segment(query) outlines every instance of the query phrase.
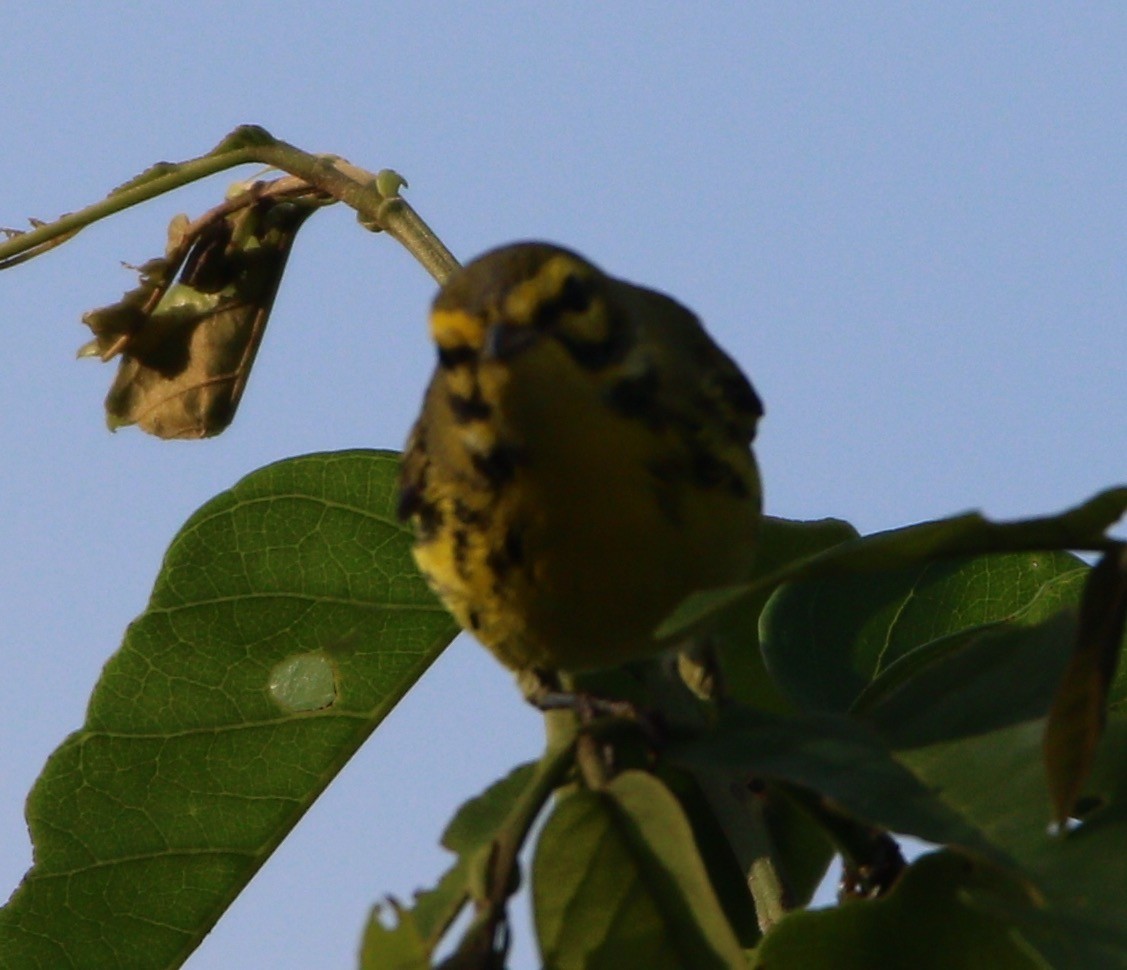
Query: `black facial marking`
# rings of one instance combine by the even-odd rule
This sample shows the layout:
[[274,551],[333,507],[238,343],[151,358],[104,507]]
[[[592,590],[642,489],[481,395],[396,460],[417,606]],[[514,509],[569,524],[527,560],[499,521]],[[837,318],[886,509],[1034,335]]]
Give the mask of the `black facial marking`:
[[749,493],[746,481],[730,463],[703,449],[693,449],[691,456],[691,477],[693,482],[699,486],[708,489],[722,489],[740,498],[746,497]]
[[594,341],[583,340],[570,333],[560,330],[554,334],[578,365],[587,370],[598,371],[621,361],[629,349],[629,344],[624,326],[612,325],[606,337],[602,340]]
[[666,417],[658,406],[658,394],[660,387],[660,382],[656,371],[648,370],[641,374],[622,378],[609,387],[605,393],[606,403],[616,411],[626,417],[641,421],[649,427],[656,429],[666,425]]
[[565,277],[558,296],[552,302],[558,310],[574,312],[585,312],[590,306],[592,296],[590,286],[573,273]]
[[480,389],[475,388],[474,393],[469,397],[450,391],[446,397],[454,420],[461,425],[488,419],[492,413],[492,407],[481,397]]
[[511,563],[518,566],[524,564],[524,552],[523,531],[518,525],[510,525],[506,532],[503,547],[506,555]]
[[438,357],[439,365],[445,369],[452,369],[474,363],[477,358],[477,352],[467,344],[449,348],[439,346],[438,351]]

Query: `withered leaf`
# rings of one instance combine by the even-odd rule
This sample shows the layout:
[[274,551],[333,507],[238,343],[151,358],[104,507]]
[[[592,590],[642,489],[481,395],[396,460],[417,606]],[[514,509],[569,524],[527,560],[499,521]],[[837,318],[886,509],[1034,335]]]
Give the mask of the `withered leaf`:
[[1063,676],[1048,716],[1043,741],[1043,754],[1056,824],[1062,825],[1068,820],[1088,778],[1095,758],[1096,748],[1105,728],[1108,691],[1115,675],[1127,622],[1127,544],[1119,543],[1104,555],[1088,576],[1081,600],[1077,637],[1072,657]]
[[183,216],[172,221],[166,255],[140,266],[141,283],[115,304],[85,313],[82,319],[96,335],[78,354],[108,359],[121,354],[119,368],[105,402],[107,423],[112,430],[132,423],[161,438],[199,438],[220,434],[232,421],[266,325],[296,232],[313,211],[323,204],[321,199],[259,196],[242,206],[217,210],[217,216],[186,227]]

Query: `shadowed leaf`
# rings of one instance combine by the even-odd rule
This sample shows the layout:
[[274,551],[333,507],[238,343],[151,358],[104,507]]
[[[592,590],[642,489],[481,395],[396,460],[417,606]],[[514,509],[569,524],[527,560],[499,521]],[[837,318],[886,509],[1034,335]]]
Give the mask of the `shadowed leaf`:
[[767,970],[871,970],[875,968],[925,970],[956,968],[989,968],[993,970],[1050,970],[1049,965],[1018,938],[1007,921],[985,914],[967,902],[968,893],[984,890],[1021,901],[1021,888],[988,865],[949,852],[926,855],[909,868],[887,898],[850,904],[823,911],[795,913],[785,918],[759,945],[753,967]]
[[[1087,941],[1116,947],[1121,959],[1127,948],[1127,870],[1122,861],[1127,857],[1127,718],[1112,713],[1077,809],[1079,824],[1058,835],[1050,831],[1051,804],[1046,786],[1042,756],[1043,721],[1028,722],[982,735],[899,753],[897,757],[944,801],[977,827],[984,837],[1007,857],[1014,868],[1032,881],[1044,898],[1038,914],[1014,914],[1031,927],[1031,938],[1040,948],[1042,935],[1052,943],[1051,952],[1086,952]],[[1079,959],[1056,966],[1096,967],[1119,966],[1123,963]]]
[[698,775],[704,771],[742,772],[745,784],[756,778],[773,779],[798,786],[835,802],[842,812],[858,821],[941,844],[951,842],[986,851],[990,848],[979,832],[895,759],[883,741],[871,730],[847,718],[827,715],[782,717],[744,709],[725,710],[712,734],[671,746],[668,754],[673,762],[685,764]]

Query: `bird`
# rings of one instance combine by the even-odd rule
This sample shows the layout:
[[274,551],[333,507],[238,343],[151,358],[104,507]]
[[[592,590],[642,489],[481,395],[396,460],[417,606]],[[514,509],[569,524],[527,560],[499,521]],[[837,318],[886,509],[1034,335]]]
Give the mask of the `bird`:
[[545,676],[609,669],[662,652],[654,630],[693,591],[739,583],[751,573],[761,516],[761,484],[752,446],[763,405],[748,379],[685,306],[663,293],[615,278],[569,249],[542,242],[519,242],[491,250],[453,273],[434,298],[428,324],[438,359],[400,462],[398,515],[413,531],[413,557],[425,579],[458,623],[515,673]]

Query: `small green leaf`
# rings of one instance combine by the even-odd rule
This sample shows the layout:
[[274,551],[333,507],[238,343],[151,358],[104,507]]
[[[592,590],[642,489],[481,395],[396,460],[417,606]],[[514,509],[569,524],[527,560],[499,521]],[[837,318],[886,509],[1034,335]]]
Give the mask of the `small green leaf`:
[[498,829],[505,820],[513,805],[533,780],[538,766],[537,762],[529,762],[515,768],[504,778],[492,784],[483,792],[460,807],[442,835],[441,844],[454,852],[461,854],[472,853],[494,839]]
[[[153,970],[179,966],[333,777],[451,639],[457,630],[410,562],[410,536],[395,516],[397,455],[356,451],[294,458],[257,471],[197,511],[172,542],[145,613],[130,626],[121,649],[107,664],[90,702],[86,724],[52,755],[27,801],[35,864],[0,915],[0,967],[67,967]],[[278,671],[320,657],[333,671],[333,698],[306,684],[279,688]]]
[[394,913],[396,923],[392,926],[386,925],[384,919],[385,907],[377,906],[373,908],[362,939],[360,961],[360,970],[431,970],[430,951],[416,923],[413,913],[392,900],[387,905]]
[[1106,723],[1108,695],[1123,647],[1125,624],[1127,620],[1127,543],[1104,556],[1092,571],[1084,588],[1074,651],[1048,716],[1044,739],[1044,755],[1056,822],[1061,825],[1069,818],[1095,758],[1095,752]]
[[376,968],[400,966],[394,962],[403,946],[404,959],[415,959],[418,953],[428,962],[452,923],[470,899],[481,897],[480,886],[487,877],[482,870],[488,862],[486,850],[516,803],[536,776],[538,762],[520,766],[479,795],[463,804],[443,834],[442,844],[460,856],[434,888],[417,892],[412,906],[408,909],[395,900],[389,901],[396,914],[396,927],[386,927],[381,906],[374,908],[365,937],[363,951],[368,962],[361,966]]
[[649,970],[734,970],[747,964],[716,898],[694,843],[691,828],[672,794],[658,780],[643,772],[629,771],[618,776],[601,792],[578,790],[560,798],[541,835],[533,865],[533,901],[542,954],[547,965],[555,970],[645,967]]
[[[693,837],[712,884],[729,923],[743,948],[753,946],[760,936],[755,904],[749,889],[748,875],[754,861],[767,852],[749,829],[758,821],[745,802],[736,800],[727,786],[713,784],[715,777],[699,778],[682,769],[663,764],[658,776],[676,797],[692,829]],[[829,862],[833,852],[827,852],[822,862],[822,873]]]

